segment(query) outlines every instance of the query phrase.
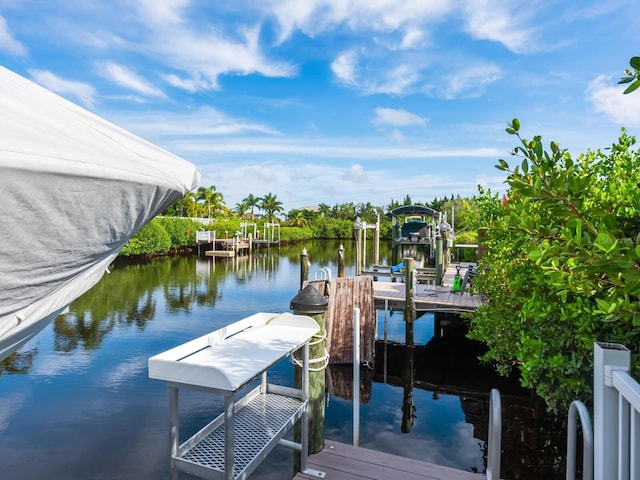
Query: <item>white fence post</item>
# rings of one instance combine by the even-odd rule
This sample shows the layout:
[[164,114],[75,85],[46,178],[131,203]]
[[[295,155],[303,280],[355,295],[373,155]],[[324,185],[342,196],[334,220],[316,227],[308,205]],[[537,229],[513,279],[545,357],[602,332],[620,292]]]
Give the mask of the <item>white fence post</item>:
[[613,386],[612,371],[617,370],[628,371],[630,366],[630,351],[623,345],[611,343],[595,343],[594,349],[594,480],[609,480],[618,478],[618,444],[619,396],[617,391]]

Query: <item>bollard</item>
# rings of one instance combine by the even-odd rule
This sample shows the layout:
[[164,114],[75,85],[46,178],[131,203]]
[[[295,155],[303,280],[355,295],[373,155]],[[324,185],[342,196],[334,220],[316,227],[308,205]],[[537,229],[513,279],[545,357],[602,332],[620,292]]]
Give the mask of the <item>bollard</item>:
[[[291,300],[291,308],[295,314],[311,316],[320,326],[320,332],[313,337],[310,344],[309,400],[308,408],[309,426],[308,454],[320,453],[324,447],[325,386],[325,369],[328,362],[328,354],[326,350],[326,312],[328,308],[328,302],[316,289],[313,285],[309,284]],[[294,371],[294,385],[299,389],[301,384],[301,368],[295,366]]]
[[338,250],[338,276],[339,278],[343,278],[345,273],[345,259],[344,255],[345,249],[343,245],[341,244]]
[[300,285],[299,289],[302,290],[304,285],[309,279],[309,269],[310,263],[308,259],[308,255],[305,247],[303,250],[300,256]]

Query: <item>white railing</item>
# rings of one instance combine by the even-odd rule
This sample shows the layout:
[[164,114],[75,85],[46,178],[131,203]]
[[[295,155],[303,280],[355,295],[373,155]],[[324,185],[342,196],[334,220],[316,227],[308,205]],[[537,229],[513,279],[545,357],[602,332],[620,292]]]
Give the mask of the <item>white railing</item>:
[[315,272],[314,275],[314,280],[325,280],[329,282],[331,282],[332,277],[332,273],[330,268],[328,267],[323,267]]
[[579,416],[581,423],[581,427],[583,442],[583,457],[582,480],[593,480],[593,431],[589,414],[587,409],[583,402],[576,400],[571,403],[568,414],[567,439],[566,476],[566,480],[575,480],[576,466],[577,428],[577,417]]
[[215,242],[216,237],[215,232],[216,231],[197,231],[196,234],[196,242]]
[[499,390],[493,388],[490,393],[489,419],[487,459],[487,480],[500,480],[501,455],[501,438],[502,424],[501,401]]
[[594,480],[640,479],[640,385],[629,375],[630,363],[630,352],[624,345],[609,343],[595,343],[594,351]]

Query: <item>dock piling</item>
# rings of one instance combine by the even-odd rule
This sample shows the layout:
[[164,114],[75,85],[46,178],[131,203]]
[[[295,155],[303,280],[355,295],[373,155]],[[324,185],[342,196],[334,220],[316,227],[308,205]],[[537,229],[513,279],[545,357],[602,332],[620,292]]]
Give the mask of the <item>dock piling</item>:
[[414,283],[414,259],[411,257],[405,257],[403,260],[405,271],[405,306],[404,310],[405,332],[405,344],[408,346],[414,346],[414,322],[416,318],[416,313],[414,293],[415,288]]
[[308,255],[305,247],[303,250],[300,256],[300,285],[299,289],[302,290],[304,285],[309,279],[309,269],[310,263],[308,259]]
[[[308,414],[309,422],[308,454],[319,453],[324,447],[325,383],[325,369],[328,363],[328,354],[326,348],[326,314],[328,307],[328,302],[313,285],[307,284],[291,301],[291,308],[294,314],[311,316],[318,324],[321,330],[310,341],[309,392]],[[294,383],[298,389],[302,383],[302,373],[300,367],[294,367]]]

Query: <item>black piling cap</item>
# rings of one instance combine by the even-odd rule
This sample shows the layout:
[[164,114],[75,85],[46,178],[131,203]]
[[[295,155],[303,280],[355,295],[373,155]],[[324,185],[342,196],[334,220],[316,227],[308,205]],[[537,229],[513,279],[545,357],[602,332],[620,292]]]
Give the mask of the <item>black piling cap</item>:
[[328,308],[328,301],[312,285],[308,284],[305,288],[298,292],[298,293],[291,301],[290,308],[296,312],[302,314],[321,314],[326,312]]

